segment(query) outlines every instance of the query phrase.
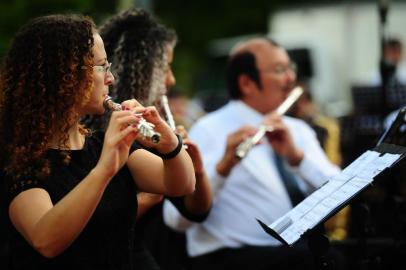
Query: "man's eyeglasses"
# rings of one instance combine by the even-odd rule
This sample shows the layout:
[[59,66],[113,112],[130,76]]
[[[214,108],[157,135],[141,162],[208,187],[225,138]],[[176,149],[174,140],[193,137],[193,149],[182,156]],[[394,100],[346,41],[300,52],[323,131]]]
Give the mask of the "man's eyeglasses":
[[292,62],[290,62],[289,65],[277,65],[273,70],[274,73],[278,75],[284,74],[288,71],[295,73],[297,72],[297,67],[296,63]]
[[296,74],[297,72],[297,67],[296,63],[292,62],[291,61],[288,65],[284,65],[280,64],[275,66],[275,67],[271,69],[261,70],[259,71],[267,72],[271,72],[276,75],[283,75],[287,73],[288,71],[292,72]]

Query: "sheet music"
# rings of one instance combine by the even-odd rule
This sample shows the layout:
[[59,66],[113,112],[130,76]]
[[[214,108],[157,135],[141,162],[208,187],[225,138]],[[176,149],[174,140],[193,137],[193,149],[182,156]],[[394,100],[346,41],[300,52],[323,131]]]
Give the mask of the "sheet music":
[[325,184],[305,199],[290,211],[268,226],[272,231],[276,233],[290,246],[299,239],[307,231],[314,227],[327,216],[366,187],[372,183],[374,177],[397,161],[402,156],[399,154],[391,154],[387,153],[383,154],[370,150],[364,153],[348,166],[338,175],[332,178]]

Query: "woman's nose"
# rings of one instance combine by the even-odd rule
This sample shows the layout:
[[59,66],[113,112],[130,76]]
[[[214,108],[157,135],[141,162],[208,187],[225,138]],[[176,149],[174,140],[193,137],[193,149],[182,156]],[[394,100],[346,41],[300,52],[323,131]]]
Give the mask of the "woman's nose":
[[105,84],[107,85],[111,85],[114,81],[115,80],[114,75],[110,72],[112,71],[108,71],[106,74],[105,80]]

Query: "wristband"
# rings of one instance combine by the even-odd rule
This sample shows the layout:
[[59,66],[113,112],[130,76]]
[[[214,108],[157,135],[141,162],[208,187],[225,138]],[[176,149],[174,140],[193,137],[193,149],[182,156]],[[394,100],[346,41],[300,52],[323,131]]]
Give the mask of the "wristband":
[[179,134],[175,134],[178,139],[178,144],[175,149],[170,152],[165,154],[158,152],[155,148],[151,148],[147,149],[147,150],[163,159],[168,160],[166,159],[171,159],[177,156],[181,150],[183,146],[183,142],[182,138]]

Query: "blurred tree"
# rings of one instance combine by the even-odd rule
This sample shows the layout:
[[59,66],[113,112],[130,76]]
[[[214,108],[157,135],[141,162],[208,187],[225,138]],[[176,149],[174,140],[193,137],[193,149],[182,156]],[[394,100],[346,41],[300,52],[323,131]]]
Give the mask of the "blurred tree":
[[[321,0],[291,0],[288,4],[282,0],[224,0],[220,1],[212,0],[100,0],[0,0],[0,61],[7,49],[13,36],[20,27],[31,18],[42,15],[53,13],[80,13],[90,15],[98,23],[102,22],[106,17],[112,15],[118,10],[134,5],[145,8],[154,13],[166,24],[176,29],[180,40],[175,53],[174,69],[178,82],[178,86],[185,94],[192,94],[197,86],[196,82],[200,74],[223,72],[224,60],[215,59],[216,66],[215,70],[203,70],[208,65],[207,61],[214,61],[208,57],[208,46],[209,42],[216,39],[246,35],[254,33],[265,34],[268,30],[268,17],[279,8],[288,6],[295,7],[306,5],[312,5],[326,2]],[[337,2],[349,2],[344,0],[333,0],[328,3]],[[375,1],[373,0],[356,0],[360,2]],[[217,82],[222,83],[217,77]]]
[[103,20],[106,16],[115,12],[115,8],[117,4],[117,0],[107,1],[85,0],[66,0],[62,1],[44,0],[0,0],[0,58],[2,59],[13,37],[19,28],[30,19],[38,16],[59,13],[78,13],[90,15],[97,23]]
[[271,9],[281,1],[255,0],[254,2],[238,0],[225,0],[221,1],[209,0],[190,1],[182,0],[173,0],[169,1],[165,0],[157,1],[154,6],[156,15],[165,23],[176,29],[180,40],[175,52],[174,71],[177,78],[179,88],[186,94],[192,94],[197,86],[196,81],[198,74],[207,63],[208,55],[208,42],[214,39],[244,35],[254,33],[267,33],[267,20]]
[[327,2],[322,0],[292,0],[288,1],[278,0],[224,0],[220,1],[212,0],[151,0],[153,4],[153,9],[156,15],[166,24],[176,29],[180,40],[175,52],[175,58],[173,66],[179,89],[186,94],[195,94],[197,90],[200,96],[204,96],[210,99],[211,95],[208,91],[224,91],[224,80],[222,76],[226,59],[224,56],[213,59],[213,55],[209,55],[209,43],[216,39],[257,34],[266,34],[269,30],[268,20],[278,9],[300,8],[308,6],[355,2],[377,2],[377,0],[332,0]]

